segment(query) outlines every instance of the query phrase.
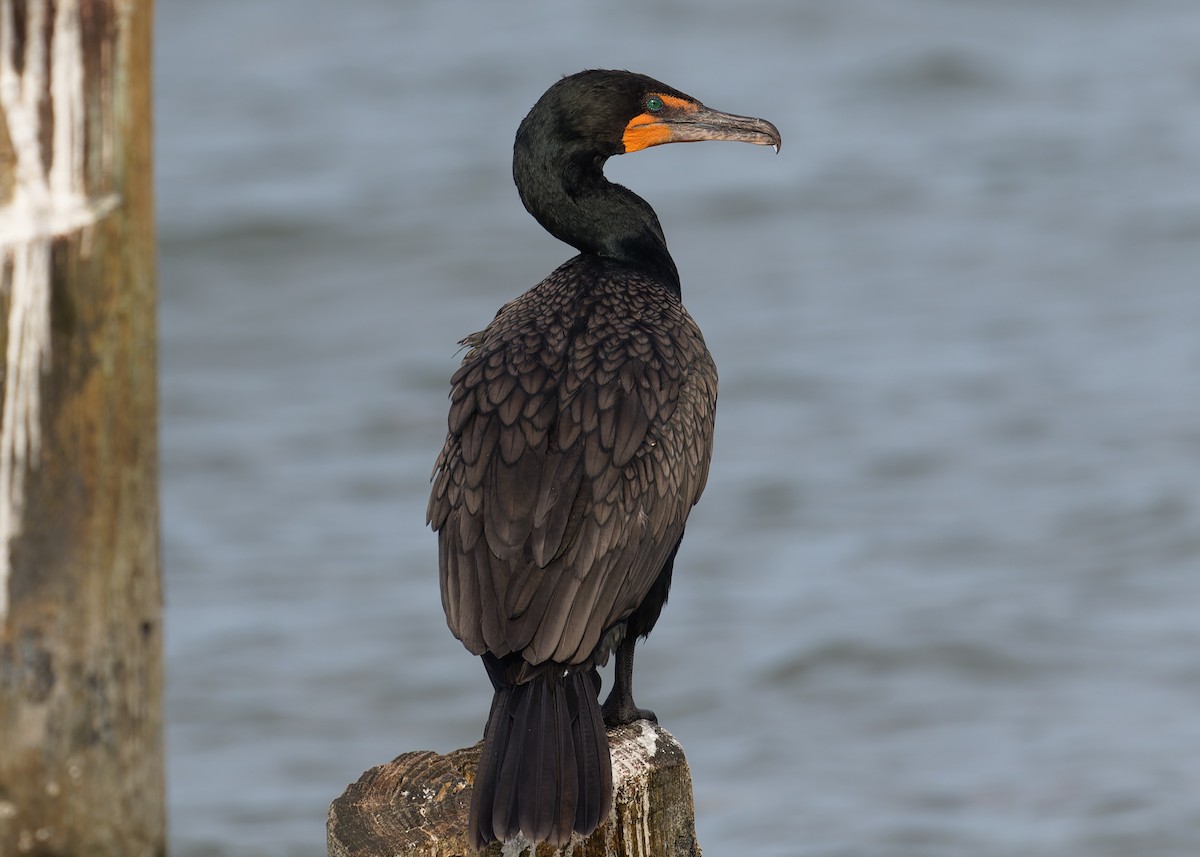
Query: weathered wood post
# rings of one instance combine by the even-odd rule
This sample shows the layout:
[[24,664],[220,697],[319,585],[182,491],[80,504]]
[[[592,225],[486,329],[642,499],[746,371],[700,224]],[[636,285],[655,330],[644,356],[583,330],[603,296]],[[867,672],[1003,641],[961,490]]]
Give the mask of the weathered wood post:
[[68,857],[151,857],[165,853],[162,735],[162,646],[157,487],[155,285],[151,147],[151,0],[0,0],[0,314],[0,380],[3,403],[0,432],[0,857],[29,854]]
[[[427,751],[405,753],[389,763],[370,769],[331,804],[327,825],[328,857],[466,857],[473,854],[466,841],[468,807],[481,744],[443,755]],[[640,721],[608,731],[613,766],[614,810],[608,821],[585,839],[577,835],[559,850],[543,844],[536,849],[518,838],[502,845],[494,842],[484,853],[493,857],[701,857],[695,833],[691,775],[681,747],[672,735],[653,723]]]

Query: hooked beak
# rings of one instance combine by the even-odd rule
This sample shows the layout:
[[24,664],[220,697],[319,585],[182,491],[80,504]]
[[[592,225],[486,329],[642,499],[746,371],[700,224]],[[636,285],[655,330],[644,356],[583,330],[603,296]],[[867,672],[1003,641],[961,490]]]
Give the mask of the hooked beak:
[[772,146],[777,153],[781,145],[781,135],[774,124],[764,119],[725,113],[701,106],[697,110],[672,117],[666,123],[672,133],[669,142],[691,142],[713,140],[724,140]]
[[772,146],[777,153],[781,145],[781,136],[775,125],[764,119],[735,115],[715,110],[696,103],[686,102],[662,115],[642,113],[628,123],[623,138],[626,153],[666,143],[724,140]]

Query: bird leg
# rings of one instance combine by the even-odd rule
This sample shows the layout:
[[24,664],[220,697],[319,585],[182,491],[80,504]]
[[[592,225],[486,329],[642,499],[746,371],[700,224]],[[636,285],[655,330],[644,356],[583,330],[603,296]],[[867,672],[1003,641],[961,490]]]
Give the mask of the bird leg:
[[625,637],[619,645],[616,652],[614,672],[614,685],[601,710],[606,726],[611,727],[628,724],[643,719],[657,723],[657,718],[652,710],[636,708],[632,693],[632,680],[635,642],[636,636],[630,635]]

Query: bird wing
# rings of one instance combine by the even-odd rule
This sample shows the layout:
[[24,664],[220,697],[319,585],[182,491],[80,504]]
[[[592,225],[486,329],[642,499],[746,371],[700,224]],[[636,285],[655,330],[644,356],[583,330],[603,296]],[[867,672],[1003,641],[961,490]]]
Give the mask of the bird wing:
[[435,467],[427,520],[438,533],[442,599],[450,628],[474,654],[520,652],[528,662],[581,663],[591,656],[606,629],[637,609],[681,536],[688,512],[699,497],[708,473],[716,398],[716,372],[698,328],[680,304],[660,289],[596,288],[587,307],[557,298],[555,275],[501,310],[487,330],[463,341],[472,346],[452,380],[448,438]]

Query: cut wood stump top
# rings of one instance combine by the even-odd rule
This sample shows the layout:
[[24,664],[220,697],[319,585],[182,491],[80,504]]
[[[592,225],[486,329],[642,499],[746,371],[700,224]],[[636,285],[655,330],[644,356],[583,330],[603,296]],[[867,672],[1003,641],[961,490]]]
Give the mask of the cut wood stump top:
[[[431,751],[409,752],[366,772],[330,806],[327,828],[329,857],[463,857],[473,854],[465,838],[472,786],[481,744],[442,755]],[[695,835],[691,776],[682,748],[670,733],[646,720],[608,731],[613,767],[614,811],[607,822],[586,839],[577,835],[559,850],[543,844],[536,849],[519,837],[503,844],[494,843],[481,854],[507,857],[700,857]]]

